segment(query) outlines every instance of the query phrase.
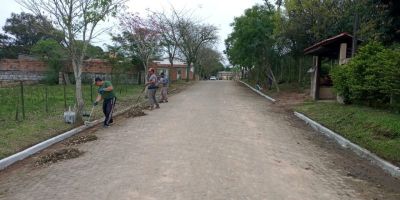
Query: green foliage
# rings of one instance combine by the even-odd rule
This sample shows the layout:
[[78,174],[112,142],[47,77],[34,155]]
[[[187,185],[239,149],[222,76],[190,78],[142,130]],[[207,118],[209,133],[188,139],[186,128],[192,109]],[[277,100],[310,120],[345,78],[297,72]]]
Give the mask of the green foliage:
[[21,14],[12,13],[10,18],[6,19],[6,24],[4,25],[3,30],[6,34],[1,37],[0,40],[7,41],[8,45],[2,47],[2,57],[9,58],[17,58],[18,54],[29,54],[32,47],[34,45],[40,40],[53,38],[54,40],[61,41],[63,37],[61,32],[57,30],[53,27],[51,22],[46,18],[42,16],[37,16],[27,13],[22,12]]
[[382,44],[375,42],[371,42],[360,49],[357,55],[347,64],[343,66],[337,66],[332,75],[333,75],[334,86],[338,93],[344,96],[347,101],[359,103],[367,103],[371,106],[381,106],[390,104],[394,97],[400,95],[400,49],[395,49],[385,48]]
[[244,15],[236,18],[232,26],[234,30],[225,41],[226,47],[226,53],[232,64],[237,65],[245,66],[262,65],[262,62],[269,58],[269,54],[273,54],[273,49],[274,41],[272,36],[274,28],[273,19],[274,13],[274,9],[267,5],[256,5],[251,8],[246,10]]
[[41,60],[47,63],[48,67],[48,71],[46,73],[46,77],[44,81],[49,84],[57,84],[58,82],[59,73],[63,66],[63,62],[62,61],[65,57],[66,53],[63,47],[56,41],[52,39],[48,39],[46,40],[41,40],[34,45],[31,50],[32,54],[40,57]]

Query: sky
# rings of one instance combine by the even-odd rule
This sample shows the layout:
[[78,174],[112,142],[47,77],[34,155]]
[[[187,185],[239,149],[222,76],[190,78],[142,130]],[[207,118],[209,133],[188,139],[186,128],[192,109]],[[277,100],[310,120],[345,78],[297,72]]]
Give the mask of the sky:
[[[204,23],[215,25],[219,29],[218,33],[219,37],[219,42],[217,45],[218,50],[222,52],[225,48],[224,45],[224,41],[232,30],[230,26],[235,17],[241,16],[244,12],[244,10],[251,7],[256,4],[262,4],[264,0],[236,0],[234,1],[230,0],[129,0],[127,4],[129,11],[144,14],[148,8],[153,11],[159,11],[166,10],[168,11],[171,5],[177,10],[193,10],[195,16],[203,20]],[[0,26],[3,27],[7,18],[10,17],[12,12],[19,13],[23,11],[27,12],[27,10],[23,8],[13,0],[0,0],[1,4],[0,9]],[[104,47],[104,43],[111,44],[109,34],[105,33],[94,40],[96,45]],[[107,26],[111,26],[117,22],[112,20],[104,24]],[[118,30],[113,29],[113,32]]]

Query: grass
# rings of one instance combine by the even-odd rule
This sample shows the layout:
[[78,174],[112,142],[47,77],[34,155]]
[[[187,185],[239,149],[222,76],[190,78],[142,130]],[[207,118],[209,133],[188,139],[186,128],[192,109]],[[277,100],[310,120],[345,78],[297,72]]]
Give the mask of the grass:
[[[4,88],[0,88],[0,159],[40,142],[60,133],[73,128],[73,126],[63,122],[63,114],[65,110],[64,105],[64,99],[63,86],[57,85],[52,86],[40,85],[32,85],[30,86],[24,86],[25,120],[22,119],[22,114],[20,92],[20,87]],[[143,86],[133,85],[116,85],[115,88],[116,94],[118,98],[117,103],[117,110],[125,107],[135,102],[138,95]],[[84,99],[86,104],[86,112],[91,108],[91,86],[86,84],[83,88]],[[74,96],[74,86],[66,86],[66,97],[67,105],[73,107],[75,103]],[[101,110],[101,106],[97,106],[95,114],[95,118],[102,117]],[[46,111],[45,91],[47,87],[48,93],[48,111]],[[93,99],[96,98],[97,87],[93,87]]]
[[381,157],[390,161],[398,165],[400,164],[400,115],[384,110],[379,110],[367,107],[352,105],[343,105],[336,103],[309,102],[296,107],[295,110],[304,114],[343,136],[353,142],[367,149]]
[[[290,83],[286,82],[278,85],[280,90],[280,92],[290,92],[299,93],[304,92],[305,89],[308,89],[304,86],[300,86],[299,83],[295,82]],[[275,86],[273,86],[271,90],[269,90],[265,88],[262,89],[261,92],[267,95],[274,97],[278,96],[281,93],[278,93]],[[255,88],[256,84],[256,81],[254,80],[244,79],[241,81],[245,82],[251,86]]]

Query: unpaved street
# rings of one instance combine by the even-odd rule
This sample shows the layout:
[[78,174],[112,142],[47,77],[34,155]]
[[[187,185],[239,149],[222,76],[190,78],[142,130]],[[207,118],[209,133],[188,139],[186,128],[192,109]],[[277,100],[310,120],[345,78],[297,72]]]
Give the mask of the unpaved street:
[[[290,114],[279,110],[272,104],[236,82],[230,81],[204,81],[193,85],[183,92],[171,97],[169,104],[161,104],[161,109],[149,112],[146,116],[120,121],[109,129],[101,129],[96,133],[100,140],[78,146],[78,148],[86,152],[83,156],[54,164],[48,167],[36,168],[29,166],[24,166],[0,175],[0,199],[19,199],[62,200],[66,199],[99,200],[105,199],[116,200],[133,199],[158,200],[180,199],[184,200],[199,199],[268,199],[275,200],[294,199],[302,200],[387,199],[400,199],[399,192],[389,189],[375,177],[384,177],[385,175],[348,152],[334,149],[334,144],[327,142],[300,122],[293,119]],[[349,173],[345,166],[361,166],[359,174],[372,173],[370,180]]]

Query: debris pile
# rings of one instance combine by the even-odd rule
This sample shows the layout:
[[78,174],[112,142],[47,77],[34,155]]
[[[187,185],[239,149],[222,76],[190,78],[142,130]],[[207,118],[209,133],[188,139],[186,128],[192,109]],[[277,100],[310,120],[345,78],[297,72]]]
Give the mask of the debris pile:
[[64,145],[70,146],[75,145],[77,145],[85,143],[96,140],[99,138],[95,135],[83,135],[85,136],[80,136],[74,137],[70,139],[65,142],[64,141]]
[[143,112],[143,107],[139,105],[138,105],[136,106],[135,106],[128,110],[126,116],[127,118],[136,117],[147,115]]
[[40,157],[36,160],[35,164],[36,166],[47,165],[63,160],[76,158],[83,154],[85,152],[80,151],[79,149],[73,148],[69,148],[67,149],[63,149],[57,150],[53,152]]

